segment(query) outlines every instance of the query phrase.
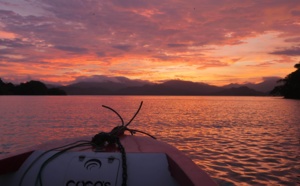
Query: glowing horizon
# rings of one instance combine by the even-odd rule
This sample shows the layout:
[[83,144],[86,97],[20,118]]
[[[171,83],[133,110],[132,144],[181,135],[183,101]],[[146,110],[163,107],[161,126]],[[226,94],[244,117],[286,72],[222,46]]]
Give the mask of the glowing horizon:
[[113,0],[108,1],[94,0],[89,1],[81,0],[0,0],[0,78],[14,83],[27,81],[32,79],[50,83],[67,84],[83,77],[92,77],[96,75],[104,75],[109,77],[122,76],[132,79],[147,80],[153,82],[175,79],[219,85],[248,82],[257,83],[268,77],[283,77],[295,70],[293,66],[300,61],[300,4],[298,0],[281,0],[253,2],[252,0],[238,1],[206,0],[178,1],[168,0],[163,2],[159,1],[129,0],[125,1]]

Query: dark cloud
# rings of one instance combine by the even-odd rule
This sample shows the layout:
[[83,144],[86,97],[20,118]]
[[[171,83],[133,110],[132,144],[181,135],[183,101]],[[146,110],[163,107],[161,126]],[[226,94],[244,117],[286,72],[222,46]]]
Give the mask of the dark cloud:
[[0,67],[8,67],[11,66],[6,63],[1,63],[1,59],[2,57],[0,55]]
[[170,47],[176,47],[174,48],[179,47],[187,47],[189,45],[185,44],[167,44],[169,48]]
[[112,3],[116,6],[124,8],[147,8],[152,5],[158,3],[156,2],[158,1],[154,0],[150,2],[146,0],[125,0],[127,1],[121,0],[111,0]]
[[300,16],[300,10],[298,11],[293,11],[290,13],[294,16]]
[[88,50],[85,48],[74,47],[68,46],[55,46],[54,48],[64,51],[75,53],[87,53]]
[[129,45],[113,45],[115,46],[111,46],[114,48],[125,51],[131,51],[129,50],[133,47]]
[[10,39],[0,39],[0,45],[3,46],[14,48],[19,48],[30,47],[34,46],[33,44],[22,40],[18,38],[12,40]]
[[294,48],[279,50],[275,51],[270,53],[270,54],[279,55],[295,56],[300,56],[300,47],[292,47]]
[[9,17],[17,15],[17,14],[12,11],[8,10],[4,10],[0,9],[0,16],[2,20],[8,19]]
[[[11,49],[8,49],[6,48],[6,49],[0,49],[0,54],[4,55],[3,54],[11,54],[12,53],[12,50]],[[4,58],[3,56],[0,56],[1,58]],[[6,57],[5,58],[6,58]]]
[[96,53],[98,57],[105,57],[106,55],[107,54],[103,51],[97,51]]

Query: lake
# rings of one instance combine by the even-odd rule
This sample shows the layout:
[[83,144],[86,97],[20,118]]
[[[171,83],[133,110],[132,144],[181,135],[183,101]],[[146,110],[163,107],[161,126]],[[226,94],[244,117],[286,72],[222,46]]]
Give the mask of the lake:
[[175,146],[186,154],[221,185],[300,185],[300,100],[291,100],[273,97],[248,97],[214,96],[0,96],[0,153],[6,153],[54,139],[60,139],[84,135],[92,135],[102,131],[109,131],[114,127],[121,124],[120,119],[111,111],[102,107],[103,104],[116,110],[123,118],[126,123],[132,118],[142,101],[144,102],[141,111],[128,127],[150,133],[160,140]]

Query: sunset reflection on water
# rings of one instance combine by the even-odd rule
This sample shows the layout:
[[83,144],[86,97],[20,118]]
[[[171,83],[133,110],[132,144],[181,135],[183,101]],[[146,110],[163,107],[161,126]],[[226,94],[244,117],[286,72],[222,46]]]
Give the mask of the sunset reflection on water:
[[207,172],[221,185],[255,185],[259,184],[274,185],[295,185],[299,184],[300,169],[299,152],[300,131],[299,127],[300,119],[299,113],[300,107],[300,101],[266,97],[245,97],[171,96],[167,97],[161,96],[69,96],[65,97],[5,96],[0,98],[1,104],[0,137],[0,152],[7,152],[54,139],[60,139],[85,135],[92,135],[102,131],[109,131],[114,127],[121,124],[120,119],[111,111],[100,106],[107,105],[119,112],[126,124],[132,117],[143,99],[144,104],[139,114],[129,127],[150,133],[159,139],[173,145],[188,155],[196,163]]

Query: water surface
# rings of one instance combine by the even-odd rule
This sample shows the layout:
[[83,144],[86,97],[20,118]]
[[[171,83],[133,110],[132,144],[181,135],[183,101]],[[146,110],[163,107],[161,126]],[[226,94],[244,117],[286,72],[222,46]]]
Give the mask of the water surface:
[[0,96],[0,153],[9,152],[53,139],[62,139],[68,137],[96,134],[100,131],[109,131],[115,126],[121,124],[120,119],[111,111],[100,106],[104,104],[115,109],[123,118],[125,122],[129,121],[136,111],[141,101],[144,101],[142,109],[129,128],[141,130],[152,134],[161,140],[171,144],[187,154],[190,158],[209,174],[221,185],[300,185],[300,101],[269,97],[238,97],[206,96]]

